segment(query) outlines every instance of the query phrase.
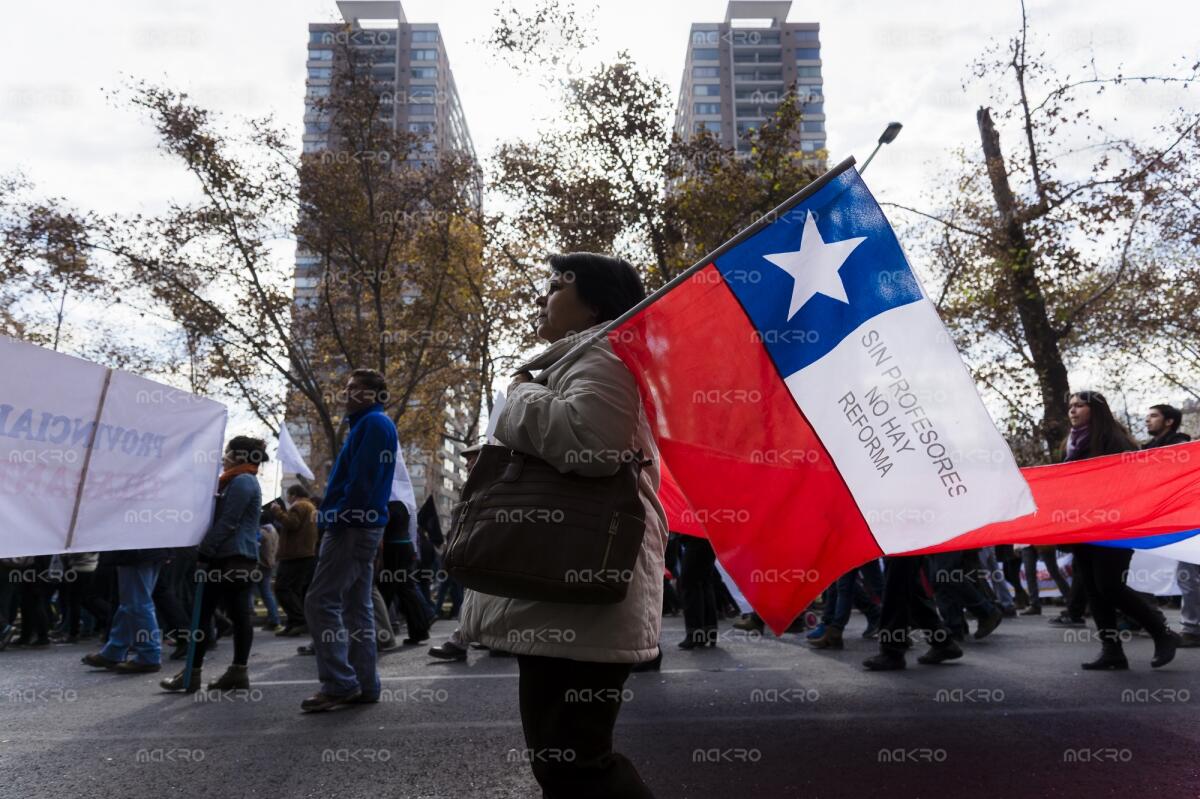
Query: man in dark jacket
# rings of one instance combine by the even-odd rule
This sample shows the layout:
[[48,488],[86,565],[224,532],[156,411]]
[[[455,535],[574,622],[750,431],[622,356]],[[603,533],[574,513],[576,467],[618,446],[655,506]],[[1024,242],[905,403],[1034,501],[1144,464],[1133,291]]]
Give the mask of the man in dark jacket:
[[[1200,565],[1181,561],[1177,563],[1176,579],[1182,594],[1181,620],[1182,632],[1180,647],[1191,648],[1200,647]],[[1178,430],[1182,422],[1182,413],[1178,408],[1165,404],[1153,405],[1146,416],[1146,428],[1152,439],[1141,446],[1144,450],[1191,442],[1190,436]]]
[[379,701],[380,685],[376,669],[377,654],[372,601],[373,565],[388,518],[388,504],[393,480],[398,440],[395,426],[383,410],[387,392],[383,376],[374,370],[356,369],[347,383],[346,421],[350,428],[331,472],[317,522],[323,533],[316,568],[305,601],[305,618],[312,634],[322,689],[300,705],[305,712],[325,711],[339,704]]

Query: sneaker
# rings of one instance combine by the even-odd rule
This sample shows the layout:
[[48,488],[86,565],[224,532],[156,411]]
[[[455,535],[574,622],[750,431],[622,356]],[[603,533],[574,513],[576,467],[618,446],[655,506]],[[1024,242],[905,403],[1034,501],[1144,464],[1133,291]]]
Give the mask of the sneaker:
[[762,633],[765,628],[765,623],[758,615],[753,613],[744,615],[732,625],[733,629],[741,631]]
[[431,647],[428,652],[429,656],[442,660],[455,661],[467,661],[467,650],[448,641],[438,646]]
[[119,661],[110,660],[98,653],[90,653],[81,658],[82,663],[93,668],[102,669],[113,669],[119,665]]
[[1023,611],[1021,611],[1019,615],[1024,616],[1038,616],[1042,615],[1042,610],[1040,605],[1031,605]]
[[301,704],[301,710],[306,713],[323,712],[330,710],[340,705],[354,703],[363,695],[360,689],[343,696],[334,696],[320,692],[303,700]]
[[868,620],[868,624],[860,636],[865,639],[872,639],[877,637],[879,629],[879,622],[877,618],[876,620]]
[[132,674],[153,673],[161,670],[161,664],[143,662],[136,660],[128,660],[118,664],[112,668],[113,673],[126,674]]
[[1200,647],[1200,633],[1185,632],[1181,634],[1179,642],[1177,644],[1177,648],[1195,648]]
[[1048,623],[1055,626],[1078,627],[1082,627],[1086,626],[1086,621],[1082,618],[1076,618],[1071,616],[1067,613],[1063,612],[1059,616],[1049,619]]
[[825,623],[820,623],[806,634],[806,640],[815,640],[823,637],[825,633],[826,627]]

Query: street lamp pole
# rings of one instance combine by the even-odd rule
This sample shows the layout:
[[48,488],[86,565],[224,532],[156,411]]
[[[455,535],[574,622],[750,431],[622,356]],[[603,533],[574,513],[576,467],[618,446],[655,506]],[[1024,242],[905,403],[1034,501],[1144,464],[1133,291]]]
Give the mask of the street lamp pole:
[[865,172],[865,170],[882,146],[891,142],[896,138],[902,127],[902,123],[893,121],[888,124],[883,133],[879,137],[877,145],[858,171],[860,175]]

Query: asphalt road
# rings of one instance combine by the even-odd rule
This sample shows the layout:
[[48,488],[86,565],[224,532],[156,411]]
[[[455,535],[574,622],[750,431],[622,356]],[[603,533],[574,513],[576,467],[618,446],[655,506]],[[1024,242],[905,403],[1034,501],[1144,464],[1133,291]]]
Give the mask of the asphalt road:
[[[680,619],[666,619],[664,671],[631,676],[617,732],[617,748],[631,758],[658,797],[807,797],[1106,797],[1171,799],[1200,797],[1200,650],[1181,650],[1175,662],[1161,671],[1149,669],[1151,642],[1139,637],[1126,646],[1133,668],[1125,673],[1083,673],[1078,665],[1098,647],[1078,632],[1052,629],[1042,617],[1009,619],[985,642],[967,642],[963,661],[933,668],[911,664],[906,672],[867,674],[859,664],[875,645],[858,637],[862,619],[855,617],[843,653],[811,652],[798,635],[757,639],[725,629],[718,649],[683,653],[673,645],[683,636]],[[258,633],[251,662],[252,690],[242,695],[213,695],[206,701],[158,692],[158,675],[122,676],[88,670],[79,663],[84,645],[0,652],[0,798],[14,797],[368,797],[537,797],[539,793],[524,758],[516,697],[516,662],[473,653],[468,664],[430,661],[421,646],[383,656],[384,703],[302,716],[297,704],[316,687],[314,661],[295,654],[296,640]],[[209,679],[225,668],[231,649],[227,643],[211,655]],[[454,622],[438,622],[433,641],[445,640]]]

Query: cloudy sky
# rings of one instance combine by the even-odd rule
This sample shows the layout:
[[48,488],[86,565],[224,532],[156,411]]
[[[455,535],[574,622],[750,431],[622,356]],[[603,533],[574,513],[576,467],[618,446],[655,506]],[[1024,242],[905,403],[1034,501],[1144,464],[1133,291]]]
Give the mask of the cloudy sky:
[[[52,4],[24,3],[6,5],[8,67],[0,76],[0,174],[20,170],[45,192],[65,196],[81,207],[107,211],[158,210],[169,198],[188,196],[192,187],[179,167],[156,152],[153,133],[136,112],[112,102],[105,94],[132,77],[164,82],[189,92],[204,105],[230,115],[275,115],[301,141],[307,23],[338,20],[334,0],[61,0]],[[961,86],[972,60],[992,41],[1012,36],[1020,20],[1017,0],[907,0],[817,0],[794,3],[788,20],[821,23],[829,151],[833,163],[851,153],[863,160],[888,120],[904,122],[904,132],[872,164],[868,179],[879,199],[920,206],[937,186],[939,172],[953,163],[955,147],[978,148],[975,109],[988,98],[983,85]],[[1030,21],[1058,68],[1077,73],[1092,57],[1103,72],[1159,73],[1200,51],[1200,5],[1191,0],[1150,0],[1139,4],[1112,0],[1029,0]],[[554,99],[495,63],[481,44],[493,21],[494,0],[404,0],[409,21],[440,23],[476,149],[485,158],[498,143],[532,134],[554,108]],[[592,60],[627,49],[643,67],[678,91],[691,21],[721,21],[725,0],[605,0],[590,9],[599,40]],[[1135,96],[1110,94],[1094,105],[1095,116],[1123,134],[1146,131],[1180,100],[1178,92],[1141,88]]]

